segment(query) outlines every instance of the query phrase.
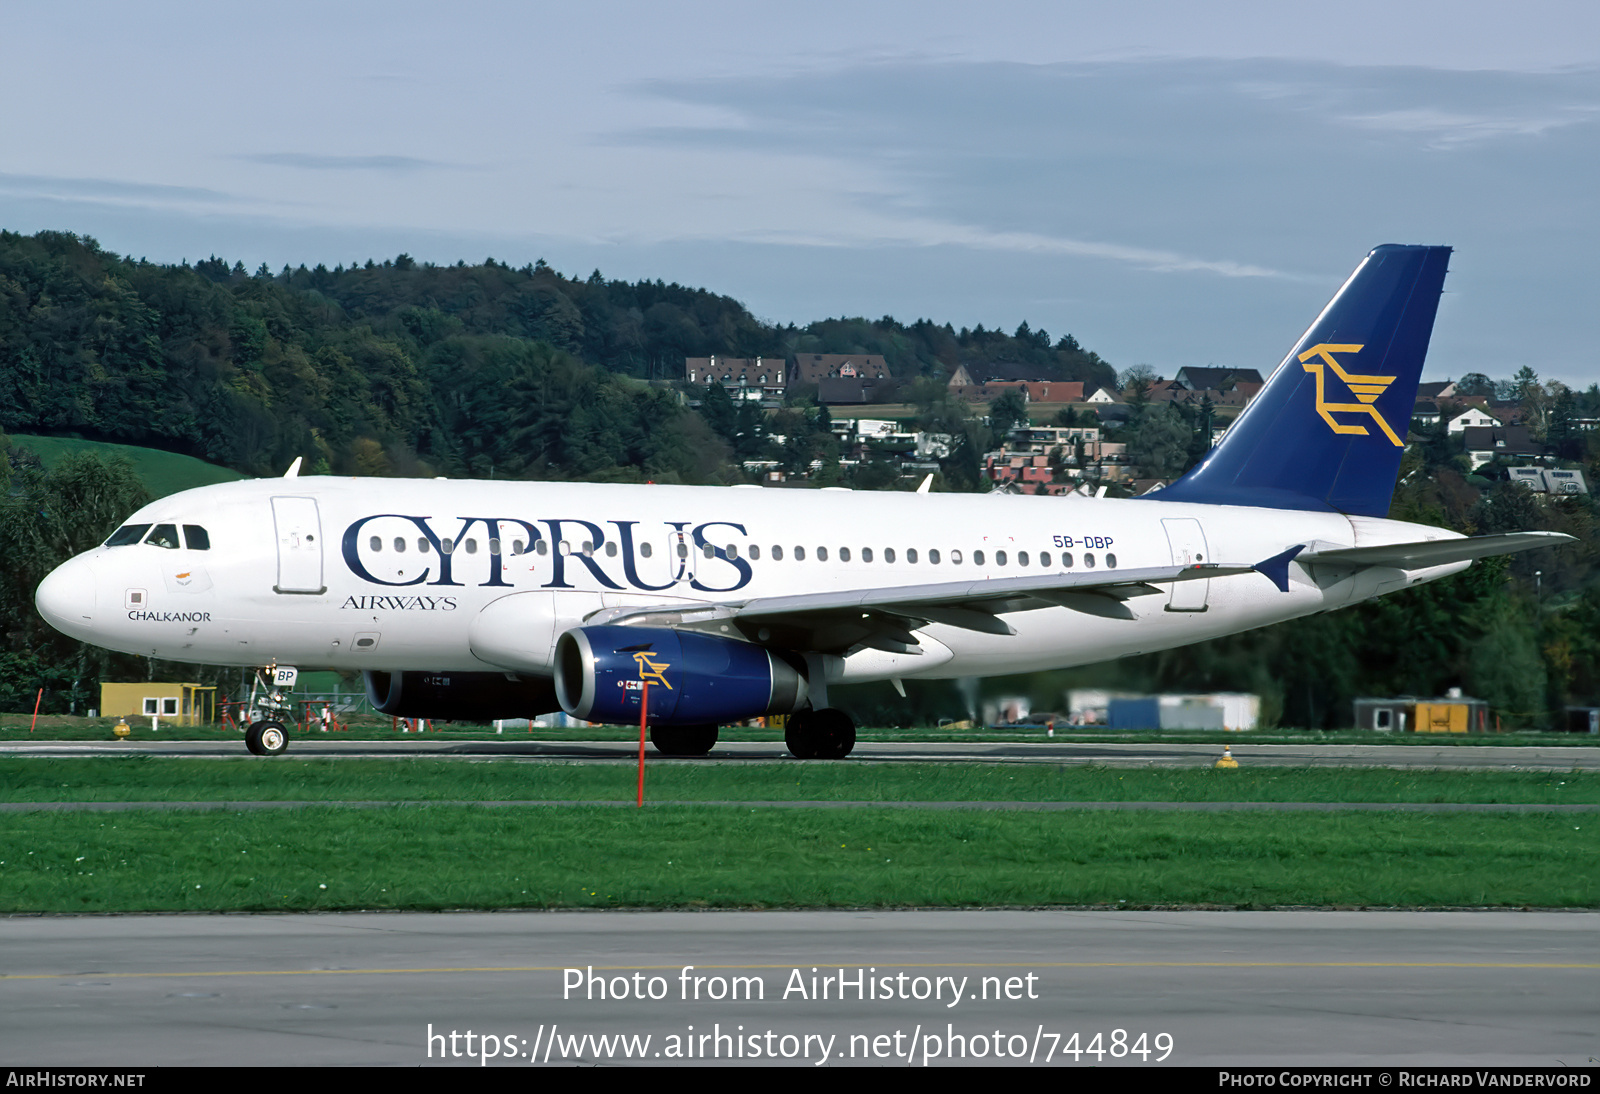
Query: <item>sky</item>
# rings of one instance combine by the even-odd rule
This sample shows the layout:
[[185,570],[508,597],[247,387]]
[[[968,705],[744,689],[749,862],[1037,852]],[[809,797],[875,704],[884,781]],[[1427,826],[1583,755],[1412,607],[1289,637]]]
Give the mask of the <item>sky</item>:
[[545,261],[569,274],[675,281],[735,296],[761,318],[785,324],[848,314],[1069,333],[1120,368],[1142,363],[1169,377],[1185,364],[1272,368],[1367,251],[1381,242],[1447,244],[1456,248],[1425,376],[1510,375],[1523,365],[1581,387],[1599,381],[1600,4],[1565,2],[1176,3],[909,3],[374,3],[15,2],[1,7],[0,229],[90,234],[109,250],[169,263],[218,255],[250,267],[356,262],[408,253],[423,261]]

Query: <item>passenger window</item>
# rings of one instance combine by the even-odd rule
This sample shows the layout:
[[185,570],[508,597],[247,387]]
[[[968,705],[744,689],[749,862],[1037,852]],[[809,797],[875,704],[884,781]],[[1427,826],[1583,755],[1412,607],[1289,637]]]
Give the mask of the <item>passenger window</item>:
[[871,548],[862,548],[862,561],[866,563],[871,563],[873,560],[873,552]]
[[936,565],[940,563],[940,552],[936,549],[930,549],[928,553],[928,560],[930,564]]
[[382,542],[379,536],[371,536],[369,543],[370,549],[374,552],[381,552],[382,548]]
[[649,558],[653,556],[653,549],[650,542],[646,541],[640,543],[639,547],[639,551],[642,557]]
[[456,544],[454,540],[450,538],[444,538],[441,543],[441,552],[444,556],[453,554]]
[[729,544],[726,549],[726,557],[730,560],[736,559],[738,556],[738,549],[736,544]]
[[884,554],[886,563],[893,564],[896,560],[896,553],[894,548],[886,548]]
[[605,552],[608,557],[616,557],[618,550],[617,544],[613,541],[610,541],[605,544]]
[[771,550],[771,556],[773,560],[779,561],[783,560],[783,548],[779,545],[774,545]]
[[1002,567],[1007,565],[1007,553],[1004,551],[997,551],[995,555],[995,561],[996,565]]
[[512,554],[517,557],[525,552],[525,545],[524,541],[518,540],[514,540],[512,546]]
[[488,542],[490,553],[494,555],[501,554],[501,541],[497,538],[491,538]]
[[1115,554],[1109,553],[1105,556],[1105,563],[1108,568],[1116,568],[1117,562]]
[[1029,553],[1025,552],[1018,552],[1017,560],[1019,566],[1026,567],[1029,565]]
[[798,561],[803,561],[805,558],[805,550],[803,546],[796,546],[794,549],[794,558]]
[[535,541],[535,550],[537,554],[542,556],[547,554],[549,550],[548,542],[542,539]]
[[973,552],[973,564],[981,566],[985,564],[984,551],[978,550]]
[[708,543],[703,545],[703,556],[707,559],[711,559],[715,557],[715,548]]
[[749,557],[753,560],[759,560],[761,555],[761,550],[759,545],[751,545],[749,549]]
[[1084,557],[1084,564],[1086,568],[1094,568],[1095,564],[1095,559],[1094,554],[1086,553]]
[[395,537],[393,543],[394,550],[398,553],[404,553],[406,546],[405,540],[401,537]]
[[847,562],[851,560],[851,550],[847,547],[841,547],[839,553],[840,561]]
[[686,559],[688,556],[688,548],[686,543],[680,541],[677,545],[677,554],[680,559]]
[[110,547],[114,547],[135,544],[139,542],[151,526],[147,524],[129,525],[121,527],[110,536],[104,545]]
[[192,525],[185,525],[183,528],[185,543],[190,550],[208,550],[210,546],[208,533],[202,526]]
[[430,545],[427,539],[423,537],[419,537],[417,541],[417,551],[422,554],[427,554],[430,549]]
[[1065,569],[1071,569],[1074,564],[1073,556],[1069,553],[1064,553],[1061,557],[1061,567]]
[[471,554],[475,554],[477,550],[477,544],[475,539],[467,539],[464,543],[466,553]]
[[952,564],[958,565],[962,563],[963,559],[962,552],[959,550],[951,550],[950,555]]
[[824,561],[824,562],[828,560],[828,551],[826,547],[818,547],[816,552],[818,561]]
[[170,524],[160,524],[155,526],[145,540],[146,544],[169,549],[176,549],[180,546],[178,538],[177,526]]
[[1040,552],[1039,561],[1041,567],[1049,568],[1051,565],[1051,556],[1049,552]]
[[[592,557],[595,549],[593,541],[583,541],[581,550],[582,555],[586,557]],[[491,545],[491,552],[493,550]]]
[[918,552],[916,548],[911,548],[906,551],[908,563],[914,564],[918,562]]

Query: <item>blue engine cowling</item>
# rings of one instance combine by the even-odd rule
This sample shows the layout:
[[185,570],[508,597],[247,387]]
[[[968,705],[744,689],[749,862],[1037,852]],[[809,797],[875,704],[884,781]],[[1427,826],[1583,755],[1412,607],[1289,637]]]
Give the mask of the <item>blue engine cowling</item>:
[[808,694],[800,660],[738,640],[673,629],[605,625],[573,629],[560,636],[555,649],[556,695],[567,714],[587,720],[620,724],[637,724],[645,687],[648,683],[648,723],[654,725],[699,725],[732,722],[771,713],[790,713],[804,706]]

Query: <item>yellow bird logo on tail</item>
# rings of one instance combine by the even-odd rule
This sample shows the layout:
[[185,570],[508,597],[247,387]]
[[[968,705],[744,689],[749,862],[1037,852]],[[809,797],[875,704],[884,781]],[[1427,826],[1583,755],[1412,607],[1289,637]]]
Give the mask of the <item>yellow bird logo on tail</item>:
[[[1333,355],[1358,353],[1364,345],[1319,343],[1297,356],[1305,371],[1315,374],[1316,381],[1316,410],[1335,433],[1369,435],[1368,429],[1362,424],[1341,424],[1332,416],[1336,413],[1369,415],[1396,447],[1403,447],[1403,442],[1373,405],[1377,399],[1395,380],[1396,376],[1357,375],[1346,372]],[[1341,403],[1327,401],[1325,386],[1325,369],[1331,369],[1358,401]]]

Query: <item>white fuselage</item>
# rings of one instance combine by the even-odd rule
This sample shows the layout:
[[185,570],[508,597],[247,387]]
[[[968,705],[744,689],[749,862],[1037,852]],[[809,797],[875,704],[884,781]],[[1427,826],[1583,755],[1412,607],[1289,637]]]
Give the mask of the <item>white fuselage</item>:
[[[57,629],[102,647],[168,659],[236,666],[286,665],[344,670],[549,672],[555,638],[603,608],[746,600],[835,590],[921,586],[941,582],[1209,562],[1250,565],[1299,544],[1348,547],[1453,537],[1440,529],[1341,514],[1132,500],[817,490],[307,477],[236,482],[182,492],[145,506],[127,524],[203,528],[208,548],[140,543],[95,549],[65,563],[40,586],[38,607]],[[918,630],[920,654],[863,649],[830,661],[830,678],[841,681],[990,675],[1078,665],[1181,645],[1337,607],[1466,568],[1460,563],[1420,570],[1325,571],[1293,564],[1286,593],[1259,572],[1176,584],[1128,600],[1134,619],[1108,618],[1064,607],[1006,613],[1015,635],[1001,636],[932,623]]]

